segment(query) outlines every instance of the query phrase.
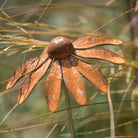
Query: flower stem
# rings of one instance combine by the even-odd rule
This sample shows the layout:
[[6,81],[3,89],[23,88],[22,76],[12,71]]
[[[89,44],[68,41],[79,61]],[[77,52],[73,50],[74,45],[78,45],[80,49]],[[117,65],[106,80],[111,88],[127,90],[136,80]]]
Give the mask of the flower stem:
[[66,87],[64,83],[64,90],[66,103],[68,116],[68,120],[70,129],[71,135],[72,138],[75,138],[75,132],[73,122],[71,109],[69,97],[67,88]]

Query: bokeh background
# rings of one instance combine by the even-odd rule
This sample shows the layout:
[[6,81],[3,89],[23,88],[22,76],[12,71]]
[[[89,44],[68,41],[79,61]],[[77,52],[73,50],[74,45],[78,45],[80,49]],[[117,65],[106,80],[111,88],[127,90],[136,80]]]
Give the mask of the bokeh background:
[[[107,36],[119,39],[123,41],[122,46],[112,46],[106,45],[101,47],[108,48],[126,59],[126,65],[116,65],[108,62],[93,60],[88,61],[97,66],[103,73],[106,77],[108,81],[112,80],[110,86],[115,118],[116,136],[138,136],[138,87],[137,83],[138,79],[137,67],[138,67],[137,59],[138,35],[138,26],[137,22],[138,18],[138,14],[134,12],[134,8],[135,0],[70,0],[66,1],[60,0],[38,0],[40,1],[34,0],[29,1],[27,0],[1,0],[0,3],[0,121],[2,120],[16,103],[21,83],[14,88],[8,91],[5,88],[7,81],[11,76],[15,69],[25,62],[28,58],[39,56],[50,40],[56,36],[63,36],[67,37],[73,41],[80,36],[86,34],[100,35]],[[44,89],[44,84],[47,76],[45,75],[32,92],[28,99],[21,105],[15,108],[15,109],[8,117],[0,127],[0,138],[30,138],[32,137],[37,138],[39,137],[44,138],[49,135],[50,138],[59,137],[71,137],[68,122],[64,93],[62,89],[60,102],[57,111],[53,114],[49,110],[45,100]],[[91,83],[84,79],[86,86],[88,99],[85,106],[79,106],[73,99],[71,95],[70,96],[75,131],[77,137],[82,138],[86,137],[89,138],[94,137],[98,138],[106,137],[110,137],[110,115],[108,99],[106,94],[104,94],[95,88]]]

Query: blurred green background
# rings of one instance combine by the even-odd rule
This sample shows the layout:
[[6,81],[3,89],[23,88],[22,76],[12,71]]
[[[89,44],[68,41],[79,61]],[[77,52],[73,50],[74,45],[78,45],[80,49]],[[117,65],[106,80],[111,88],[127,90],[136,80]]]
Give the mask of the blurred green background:
[[[138,33],[138,26],[137,22],[138,18],[138,14],[134,12],[134,8],[135,0],[70,0],[66,1],[60,0],[53,0],[48,6],[49,1],[39,0],[41,1],[33,0],[30,1],[26,0],[1,0],[0,3],[0,80],[0,121],[4,118],[9,111],[16,103],[19,91],[19,87],[14,87],[18,89],[12,89],[9,91],[5,91],[6,82],[11,76],[15,70],[29,58],[39,56],[50,40],[56,36],[64,36],[69,38],[73,41],[80,36],[85,34],[102,35],[119,39],[125,42],[120,46],[111,46],[107,45],[102,47],[109,49],[126,59],[127,64],[123,65],[116,65],[106,62],[94,60],[88,61],[96,65],[101,70],[108,80],[114,79],[111,83],[111,95],[114,111],[116,132],[116,136],[138,136],[138,88],[137,83],[138,77],[137,69],[138,65],[137,61]],[[0,138],[39,138],[37,137],[46,138],[51,130],[50,138],[59,137],[71,137],[67,120],[68,120],[65,101],[64,92],[62,91],[59,105],[57,111],[51,114],[45,101],[44,90],[44,83],[46,79],[46,74],[32,92],[28,99],[21,105],[16,108],[9,116],[0,127]],[[88,137],[89,138],[94,137],[99,138],[106,137],[110,137],[110,120],[109,105],[107,95],[102,93],[98,90],[89,82],[85,79],[88,100],[85,106],[79,106],[70,95],[71,105],[73,107],[72,111],[76,136],[80,138]],[[122,102],[123,104],[119,111],[119,107]],[[40,14],[45,10],[43,15]],[[126,95],[124,100],[121,99]]]

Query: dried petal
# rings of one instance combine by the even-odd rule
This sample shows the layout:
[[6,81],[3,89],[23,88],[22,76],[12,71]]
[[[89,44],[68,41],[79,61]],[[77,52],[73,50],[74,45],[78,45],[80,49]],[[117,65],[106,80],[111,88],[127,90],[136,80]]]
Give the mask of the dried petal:
[[26,61],[27,62],[23,65],[22,65],[17,69],[9,80],[8,85],[7,83],[6,89],[9,89],[14,86],[17,81],[22,77],[37,69],[37,68],[45,62],[48,57],[49,56],[45,53],[43,54],[39,57],[32,58]]
[[90,49],[86,50],[75,50],[75,54],[82,57],[87,58],[96,58],[106,60],[117,64],[121,64],[125,63],[125,60],[121,57],[109,50],[105,49]]
[[47,51],[48,48],[46,47],[43,51],[40,57],[44,57],[44,58],[48,56]]
[[87,35],[85,35],[78,38],[78,39],[73,42],[74,48],[77,49],[84,49],[92,47],[99,45],[108,44],[118,45],[122,44],[122,41],[118,40],[119,39],[114,39],[109,37],[101,36]]
[[25,64],[20,66],[14,73],[11,78],[10,78],[6,88],[7,89],[11,88],[21,77],[30,72],[31,68],[29,67],[33,66],[34,67],[35,66],[36,67],[37,62],[38,64],[39,57],[35,57],[37,58],[32,58],[28,60],[27,60]]
[[20,91],[18,98],[18,104],[22,104],[27,98],[37,83],[46,72],[51,62],[51,59],[47,59],[49,60],[47,61],[38,69],[32,73],[24,80],[23,85]]
[[138,1],[136,1],[135,6],[135,12],[138,12]]
[[81,73],[92,83],[100,90],[103,92],[107,92],[108,90],[108,83],[104,76],[103,75],[100,71],[101,70],[98,70],[95,66],[85,63],[78,59],[74,57],[70,56],[71,61],[77,70]]
[[66,85],[69,90],[76,101],[78,103],[82,105],[86,103],[87,98],[86,91],[82,76],[80,74],[70,63],[70,61],[66,58],[67,59],[63,59],[61,60],[62,64],[63,77]]
[[58,60],[54,61],[52,68],[49,74],[45,84],[45,89],[46,99],[48,106],[50,110],[50,111],[54,112],[57,108],[59,102],[61,90],[61,71],[60,66],[58,61],[56,61]]

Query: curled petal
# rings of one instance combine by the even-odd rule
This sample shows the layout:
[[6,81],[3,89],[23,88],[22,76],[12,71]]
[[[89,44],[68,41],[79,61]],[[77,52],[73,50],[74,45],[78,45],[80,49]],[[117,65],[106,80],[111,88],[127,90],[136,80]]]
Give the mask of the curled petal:
[[81,57],[88,58],[96,58],[101,59],[112,62],[117,64],[121,64],[125,63],[125,60],[121,57],[109,50],[105,49],[89,49],[87,50],[75,50],[75,54]]
[[71,61],[72,63],[79,72],[81,73],[92,83],[100,90],[103,92],[107,92],[108,90],[108,83],[104,76],[103,75],[100,71],[101,70],[98,70],[95,66],[85,63],[78,59],[74,57],[70,56]]
[[40,67],[35,71],[28,76],[26,76],[28,77],[24,80],[23,85],[21,88],[18,98],[18,104],[22,104],[27,98],[37,83],[43,76],[46,72],[51,62],[51,59],[47,59],[49,60],[47,61]]
[[61,70],[58,60],[57,60],[55,61],[54,62],[52,68],[47,78],[45,85],[45,91],[46,99],[48,106],[50,110],[50,111],[54,112],[57,108],[59,102],[61,90],[61,78],[62,80],[61,74]]
[[9,89],[14,86],[17,81],[22,77],[26,75],[35,70],[45,62],[48,57],[48,56],[46,53],[44,54],[39,57],[32,58],[26,61],[26,63],[22,65],[18,68],[17,69],[9,80],[8,85],[7,83],[6,89]]
[[81,105],[85,104],[87,99],[86,91],[82,76],[80,74],[70,63],[69,59],[65,58],[67,59],[63,59],[61,60],[62,64],[63,77],[65,82],[66,86],[69,90],[76,101],[78,103]]
[[114,39],[109,37],[101,36],[88,35],[84,35],[78,38],[78,39],[73,42],[74,48],[77,49],[84,49],[92,47],[99,45],[108,44],[118,45],[122,44],[122,41],[118,40],[119,39]]

